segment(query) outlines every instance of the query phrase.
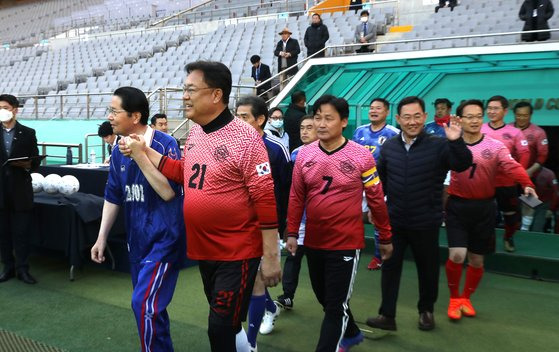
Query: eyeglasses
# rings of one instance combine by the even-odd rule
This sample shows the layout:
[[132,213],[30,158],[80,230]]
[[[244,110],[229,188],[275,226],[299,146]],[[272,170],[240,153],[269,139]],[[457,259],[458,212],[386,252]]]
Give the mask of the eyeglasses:
[[460,116],[463,118],[470,119],[474,119],[483,120],[483,115],[466,115],[464,116]]
[[108,114],[113,115],[115,115],[122,112],[124,112],[127,110],[118,110],[111,107],[109,107],[107,108]]
[[190,96],[201,90],[210,89],[216,89],[212,87],[209,87],[197,88],[190,86],[183,86],[183,91],[189,95]]

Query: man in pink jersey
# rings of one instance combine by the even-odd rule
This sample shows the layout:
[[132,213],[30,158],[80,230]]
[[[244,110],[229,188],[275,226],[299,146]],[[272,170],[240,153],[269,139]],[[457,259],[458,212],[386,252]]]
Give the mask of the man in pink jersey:
[[[490,121],[482,125],[481,133],[500,141],[508,148],[513,158],[518,162],[526,169],[529,167],[530,152],[527,141],[521,131],[513,126],[505,124],[504,118],[508,112],[509,103],[505,97],[497,95],[490,98],[487,104],[487,115]],[[513,239],[514,234],[519,227],[520,222],[518,198],[518,191],[514,181],[506,173],[499,173],[495,179],[496,191],[496,198],[499,210],[503,212],[505,226],[504,243],[504,247],[506,251],[511,252],[515,251],[515,247]]]
[[[513,109],[515,117],[515,122],[510,124],[522,131],[528,143],[530,152],[530,157],[527,170],[528,175],[533,178],[534,183],[536,175],[542,168],[548,156],[548,142],[546,132],[540,127],[530,122],[533,112],[533,106],[528,102],[520,102],[515,105]],[[530,230],[534,216],[534,209],[522,205],[522,225],[521,230]],[[540,198],[546,196],[538,192]],[[542,228],[538,222],[537,229]],[[549,174],[545,171],[544,176]],[[538,210],[544,210],[539,207]]]
[[146,172],[146,178],[164,176],[176,182],[184,184],[185,201],[183,210],[187,235],[187,254],[190,259],[198,260],[205,293],[210,307],[208,323],[208,334],[212,352],[223,352],[248,351],[249,346],[241,324],[246,318],[251,292],[258,271],[266,286],[276,286],[281,279],[281,268],[278,259],[276,203],[270,164],[263,140],[254,128],[239,119],[234,118],[228,108],[232,79],[230,70],[220,62],[197,61],[188,64],[183,96],[186,116],[196,123],[191,129],[187,138],[182,160],[172,160],[145,146],[140,137],[137,142],[126,141],[135,161],[145,153],[153,165],[158,166]]
[[[512,158],[508,149],[501,142],[481,133],[483,118],[483,103],[479,100],[469,100],[462,103],[457,109],[456,113],[461,119],[464,140],[473,155],[473,162],[470,168],[461,172],[452,171],[450,185],[448,190],[449,196],[446,209],[446,222],[449,252],[449,257],[446,263],[446,274],[450,291],[450,301],[448,309],[448,317],[453,320],[459,320],[462,315],[472,317],[476,314],[469,297],[476,289],[483,275],[484,255],[490,253],[494,247],[495,233],[495,205],[494,201],[495,189],[494,185],[497,174],[503,172],[515,183],[523,186],[525,195],[536,197],[534,186],[523,167]],[[459,289],[463,267],[467,255],[468,261],[464,290],[460,296]]]
[[358,265],[360,251],[364,246],[364,228],[361,211],[361,201],[364,190],[375,227],[378,231],[382,260],[388,259],[392,253],[391,232],[384,195],[373,157],[368,150],[356,143],[345,138],[341,133],[348,123],[349,107],[346,100],[325,94],[314,103],[318,107],[314,122],[319,140],[308,145],[301,149],[295,161],[288,213],[288,230],[287,249],[295,256],[299,229],[304,210],[307,217],[306,224],[305,245],[310,278],[314,293],[323,307],[325,312],[316,351],[346,351],[363,340],[363,336],[356,324],[349,308],[349,302]]

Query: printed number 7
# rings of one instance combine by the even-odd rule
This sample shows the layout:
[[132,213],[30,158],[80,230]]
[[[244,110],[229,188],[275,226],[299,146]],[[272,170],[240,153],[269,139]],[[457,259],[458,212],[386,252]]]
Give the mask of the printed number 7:
[[472,163],[471,170],[469,177],[471,179],[473,178],[477,167],[477,164],[476,163]]
[[323,176],[323,180],[327,182],[326,183],[324,187],[321,192],[321,194],[326,194],[329,189],[330,186],[333,180],[333,177],[329,176]]

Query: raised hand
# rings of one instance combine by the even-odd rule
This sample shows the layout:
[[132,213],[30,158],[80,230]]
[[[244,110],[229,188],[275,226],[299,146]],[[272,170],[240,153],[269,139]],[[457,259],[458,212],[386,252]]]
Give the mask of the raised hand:
[[457,116],[453,115],[451,117],[448,126],[445,122],[443,125],[447,139],[451,141],[452,141],[456,140],[460,138],[462,134],[462,130],[460,122],[460,120]]

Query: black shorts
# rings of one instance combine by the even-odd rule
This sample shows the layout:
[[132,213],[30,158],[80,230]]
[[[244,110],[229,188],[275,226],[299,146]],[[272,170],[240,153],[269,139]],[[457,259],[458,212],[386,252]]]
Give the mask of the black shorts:
[[519,207],[519,199],[518,201],[519,194],[517,186],[511,186],[509,187],[496,187],[495,192],[496,190],[495,196],[496,202],[497,200],[498,209],[503,212],[517,212]]
[[246,318],[254,284],[261,257],[236,261],[199,261],[199,268],[204,287],[204,290],[210,307],[209,322],[218,325],[227,326],[231,326],[236,329],[240,328],[241,324]]
[[446,210],[446,229],[449,248],[456,247],[466,248],[473,253],[482,255],[494,252],[495,234],[495,203],[493,199],[477,200],[472,200],[451,196],[448,200]]

